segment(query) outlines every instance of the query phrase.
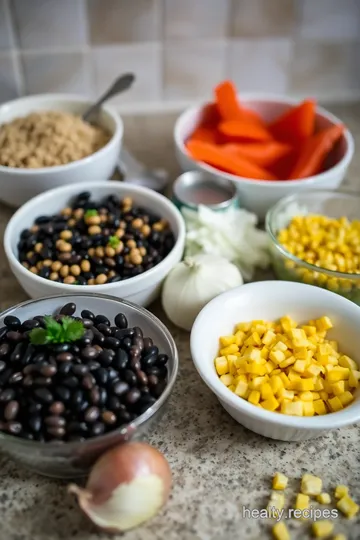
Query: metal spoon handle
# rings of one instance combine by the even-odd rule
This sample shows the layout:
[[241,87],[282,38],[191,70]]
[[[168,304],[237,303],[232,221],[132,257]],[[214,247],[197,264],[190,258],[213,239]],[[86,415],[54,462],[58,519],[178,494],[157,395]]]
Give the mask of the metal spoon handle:
[[91,115],[95,113],[104,102],[108,99],[126,90],[131,86],[135,79],[135,75],[131,73],[127,73],[118,77],[107,91],[98,99],[96,103],[89,108],[82,116],[83,120],[87,121]]

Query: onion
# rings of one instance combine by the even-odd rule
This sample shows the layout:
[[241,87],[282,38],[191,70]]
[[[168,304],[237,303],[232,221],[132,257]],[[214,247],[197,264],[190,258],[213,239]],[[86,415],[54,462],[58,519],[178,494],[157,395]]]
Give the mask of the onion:
[[81,508],[94,524],[107,532],[122,532],[135,527],[155,516],[167,501],[171,487],[171,472],[168,462],[160,452],[146,443],[136,442],[129,442],[114,448],[102,456],[95,464],[91,472],[85,488],[72,484],[68,485],[68,491],[76,495]]

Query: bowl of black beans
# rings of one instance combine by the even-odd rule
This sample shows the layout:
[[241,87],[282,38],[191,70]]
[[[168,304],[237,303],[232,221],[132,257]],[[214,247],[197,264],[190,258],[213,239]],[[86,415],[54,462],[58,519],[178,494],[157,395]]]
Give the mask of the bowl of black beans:
[[127,299],[145,307],[157,297],[166,274],[182,259],[185,239],[185,225],[180,212],[167,198],[149,189],[120,182],[90,183],[85,192],[82,183],[50,190],[34,198],[19,209],[9,221],[4,238],[4,248],[12,270],[20,284],[30,297],[35,298],[57,294],[71,294],[84,291],[111,295]]
[[156,317],[145,309],[129,302],[108,296],[82,293],[66,296],[56,296],[26,301],[0,314],[0,449],[24,466],[41,474],[56,477],[71,477],[86,474],[93,463],[104,451],[125,441],[145,438],[161,417],[175,381],[178,368],[178,356],[175,343],[169,331]]

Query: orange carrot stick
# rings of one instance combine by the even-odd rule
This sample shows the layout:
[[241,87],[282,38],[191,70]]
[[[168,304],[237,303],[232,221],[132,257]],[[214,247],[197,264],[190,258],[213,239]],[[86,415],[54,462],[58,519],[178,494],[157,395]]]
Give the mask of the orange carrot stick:
[[304,143],[299,156],[289,176],[290,179],[297,179],[309,177],[319,173],[326,157],[344,132],[344,126],[341,124],[337,124],[325,129],[309,138]]
[[306,100],[287,111],[274,121],[268,125],[268,129],[274,138],[286,142],[298,142],[314,134],[315,112],[316,104],[314,100]]
[[267,141],[271,139],[271,136],[267,129],[259,124],[244,122],[236,120],[232,120],[226,121],[220,123],[218,127],[219,131],[226,136],[230,138],[245,139],[257,141]]
[[186,145],[189,153],[193,159],[204,162],[212,166],[220,168],[232,174],[248,178],[266,180],[276,180],[276,177],[264,169],[253,163],[244,157],[227,155],[220,147],[213,144],[200,141],[192,141],[188,141]]
[[188,140],[198,140],[215,144],[217,143],[219,138],[218,136],[218,132],[214,129],[210,129],[206,127],[199,125],[191,135]]
[[228,143],[221,146],[222,150],[228,154],[236,156],[238,155],[242,156],[263,167],[271,165],[290,153],[293,148],[289,145],[275,141],[268,141],[270,142],[254,143],[247,143],[243,144],[239,143]]
[[203,108],[201,113],[201,117],[199,123],[200,126],[209,128],[216,128],[217,124],[221,121],[221,117],[216,103],[207,103]]
[[241,106],[238,100],[235,86],[230,80],[226,80],[216,86],[214,91],[216,104],[221,117],[224,121],[229,120],[238,120],[263,124],[261,117],[256,112]]

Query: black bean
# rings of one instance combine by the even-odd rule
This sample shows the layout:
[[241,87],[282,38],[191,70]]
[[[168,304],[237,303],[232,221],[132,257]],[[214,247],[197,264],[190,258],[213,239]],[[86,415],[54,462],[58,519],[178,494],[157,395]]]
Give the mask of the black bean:
[[11,349],[9,344],[8,343],[4,343],[0,345],[0,358],[8,355]]
[[92,389],[94,385],[94,381],[95,381],[92,375],[89,374],[82,378],[81,385],[84,389],[88,390],[90,390]]
[[141,328],[137,326],[138,327],[134,327],[134,331],[135,335],[142,338],[143,336],[143,332]]
[[33,377],[30,375],[26,375],[24,378],[22,383],[24,387],[31,387],[33,384]]
[[82,319],[82,323],[84,327],[85,328],[87,329],[92,328],[94,323],[93,322],[91,319]]
[[60,401],[55,401],[54,404],[53,402],[49,408],[49,412],[53,415],[61,415],[65,410],[65,404]]
[[82,376],[86,375],[89,371],[88,367],[86,365],[82,364],[75,364],[77,365],[72,365],[71,368],[72,372],[77,376]]
[[97,327],[98,331],[105,336],[111,336],[111,330],[110,326],[105,325],[104,323],[101,323],[97,325]]
[[17,342],[21,341],[23,339],[23,335],[20,332],[9,330],[6,335],[8,340],[9,340],[16,343]]
[[108,409],[112,410],[113,411],[117,411],[124,408],[124,406],[118,398],[114,395],[108,397],[107,404]]
[[0,341],[6,334],[7,336],[8,330],[7,326],[3,326],[5,327],[0,328]]
[[96,437],[104,433],[105,431],[105,425],[101,422],[96,422],[91,426],[90,433],[91,436]]
[[7,366],[6,362],[5,362],[2,360],[0,360],[0,373],[4,371],[6,368],[6,364]]
[[47,356],[44,352],[40,352],[36,354],[35,355],[32,360],[32,364],[41,364],[46,361],[47,357]]
[[[53,255],[53,252],[51,248],[49,247],[44,246],[40,251],[40,256],[44,259],[51,259]],[[49,275],[50,273],[50,268],[49,270]],[[47,268],[49,267],[45,267],[43,268]],[[45,277],[50,277],[48,276],[47,276]]]
[[39,327],[40,325],[39,321],[32,319],[31,319],[23,322],[21,328],[22,331],[30,331],[35,328]]
[[125,401],[130,404],[133,404],[137,402],[141,395],[141,393],[139,389],[137,388],[132,388],[125,396]]
[[108,279],[108,283],[112,283],[117,282],[122,280],[121,276],[115,275]]
[[11,400],[13,401],[8,402],[4,410],[4,416],[5,420],[10,421],[15,419],[19,411],[19,402],[15,400]]
[[45,266],[41,268],[38,275],[43,278],[48,279],[50,275],[51,271],[49,267]]
[[141,351],[137,345],[133,345],[130,349],[130,356],[134,358],[134,357],[139,358],[140,358]]
[[0,402],[8,402],[14,400],[16,396],[16,393],[14,389],[10,388],[3,390],[0,394]]
[[100,403],[100,392],[98,387],[93,387],[90,392],[90,400],[92,404],[96,405]]
[[71,316],[75,313],[76,309],[76,304],[72,302],[66,304],[61,308],[60,313],[60,314],[64,315]]
[[[129,389],[129,385],[127,382],[121,381],[116,381],[112,387],[112,391],[114,395],[120,396],[124,395]],[[136,383],[136,378],[134,374],[135,380]]]
[[59,354],[57,354],[56,359],[56,361],[61,362],[71,362],[74,358],[72,353],[70,352],[62,352]]
[[91,407],[89,407],[84,413],[84,420],[88,423],[92,423],[97,421],[100,415],[100,411],[97,407],[93,406]]
[[150,387],[153,386],[157,385],[157,384],[159,381],[158,377],[155,375],[152,374],[148,375],[148,384]]
[[42,420],[41,416],[35,414],[33,415],[28,417],[27,422],[28,425],[31,430],[32,431],[36,433],[40,431],[42,426]]
[[87,362],[87,364],[89,371],[93,371],[101,367],[101,364],[99,362],[92,360],[91,360]]
[[102,345],[105,339],[105,338],[104,334],[100,332],[97,328],[93,327],[92,329],[94,336],[94,343],[101,345]]
[[72,345],[71,343],[62,343],[60,344],[56,344],[53,348],[55,354],[58,354],[69,351],[71,349]]
[[79,341],[79,345],[82,346],[90,345],[91,344],[94,337],[94,334],[91,329],[87,329],[84,333],[84,334]]
[[57,367],[52,365],[45,365],[40,368],[40,373],[45,377],[53,377],[57,372]]
[[144,367],[144,371],[145,371],[147,375],[151,375],[152,374],[157,376],[160,377],[162,372],[160,367],[154,366],[150,366],[148,367]]
[[30,363],[31,360],[35,351],[35,347],[33,345],[29,344],[28,344],[25,350],[22,355],[21,362],[23,366],[25,366]]
[[104,388],[99,387],[99,405],[105,405],[108,396],[107,395],[107,390]]
[[131,386],[135,386],[137,382],[137,380],[136,376],[134,372],[128,369],[126,369],[124,373],[124,380]]
[[4,323],[10,330],[15,331],[19,330],[21,326],[21,323],[18,317],[10,315],[9,315],[4,318]]
[[9,384],[16,384],[22,381],[23,380],[23,376],[22,372],[14,372],[9,378]]
[[149,337],[144,337],[143,340],[144,348],[143,353],[144,355],[147,354],[147,350],[151,347],[153,346],[153,340]]
[[88,346],[81,350],[81,356],[86,360],[94,359],[95,358],[99,355],[99,351],[96,348]]
[[73,421],[69,423],[67,427],[69,433],[75,433],[86,434],[88,431],[88,427],[85,422],[84,422]]
[[139,414],[143,414],[147,410],[156,402],[156,399],[151,396],[146,396],[146,401],[144,396],[137,402],[136,407],[137,411]]
[[118,415],[118,421],[122,424],[130,422],[131,418],[131,417],[130,413],[126,410],[124,411],[120,411]]
[[116,380],[119,378],[119,374],[118,371],[112,368],[110,368],[107,370],[108,380],[110,382]]
[[135,356],[130,359],[130,361],[129,366],[132,370],[137,371],[141,369],[141,365],[140,360],[138,356]]
[[70,372],[72,368],[72,364],[69,362],[63,362],[59,364],[58,370],[58,374],[61,375],[68,375]]
[[127,337],[122,340],[122,345],[125,350],[130,351],[130,350],[132,346],[132,339],[129,337]]
[[97,315],[95,318],[95,323],[97,327],[99,324],[103,324],[107,326],[110,326],[110,322],[108,318],[106,316],[102,315]]
[[48,223],[50,220],[51,222],[51,218],[50,216],[42,215],[44,216],[39,216],[39,217],[35,219],[34,223],[37,225]]
[[128,322],[126,317],[125,314],[121,313],[120,313],[118,314],[117,314],[114,320],[116,326],[121,329],[126,329],[128,326]]
[[52,436],[56,438],[62,438],[64,437],[66,432],[64,427],[48,427],[47,429],[47,433]]
[[108,373],[106,369],[104,368],[98,368],[98,369],[93,371],[93,376],[94,376],[97,383],[102,386],[106,385],[106,384],[108,380]]
[[111,349],[115,349],[119,348],[120,344],[120,340],[114,337],[106,337],[104,343],[104,347],[107,348]]
[[151,391],[152,395],[156,397],[156,398],[160,397],[163,392],[164,391],[167,384],[168,383],[164,380],[162,380],[158,382],[158,384],[153,387],[152,387]]
[[65,418],[62,417],[57,415],[51,415],[53,416],[49,416],[45,417],[44,421],[47,426],[54,427],[61,427],[65,426],[66,422]]
[[12,374],[12,369],[8,368],[6,369],[0,373],[0,386],[4,386],[8,382],[9,378]]
[[101,416],[103,421],[106,425],[111,425],[116,423],[117,419],[116,415],[111,411],[104,411]]
[[10,361],[15,363],[20,361],[21,360],[24,347],[24,344],[22,343],[18,343],[15,347],[13,351],[10,356]]
[[136,372],[136,376],[139,384],[143,386],[147,386],[148,382],[148,378],[145,372],[141,371],[143,370],[139,370]]
[[58,386],[54,388],[54,393],[57,398],[62,401],[65,402],[69,401],[70,397],[71,397],[71,393],[70,389],[64,386]]
[[97,359],[102,365],[102,366],[106,367],[110,366],[115,356],[115,352],[111,349],[105,349],[100,352],[100,353],[97,358]]
[[37,321],[38,321],[40,326],[45,328],[46,324],[45,325],[45,320],[44,316],[40,316],[41,315],[37,316],[34,316],[33,319]]
[[79,408],[81,404],[84,400],[84,394],[83,390],[79,389],[77,389],[72,393],[71,400],[71,404],[75,409],[79,409]]
[[7,431],[12,434],[17,435],[22,432],[22,424],[18,422],[12,421],[7,424]]
[[49,389],[45,388],[36,388],[34,391],[34,395],[42,402],[46,404],[50,404],[52,403],[54,399],[52,394]]
[[112,366],[117,370],[122,370],[126,368],[128,364],[129,360],[128,354],[125,350],[120,348],[116,352],[115,356],[112,362]]
[[126,328],[124,329],[120,329],[115,332],[115,334],[114,334],[117,339],[121,340],[124,338],[134,335],[134,329],[132,328]]
[[71,389],[77,388],[79,384],[77,377],[73,376],[67,376],[69,377],[65,377],[62,381],[62,384],[67,387]]

